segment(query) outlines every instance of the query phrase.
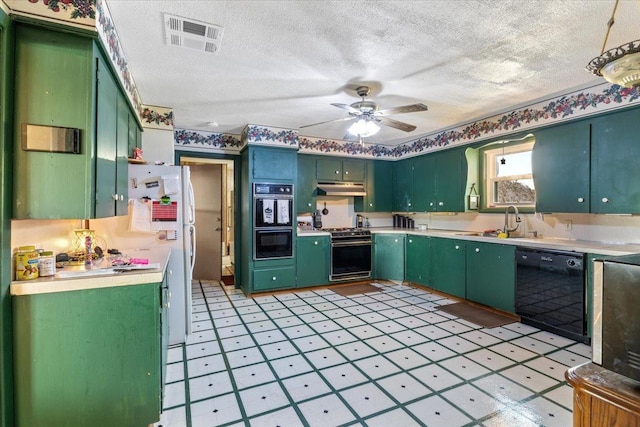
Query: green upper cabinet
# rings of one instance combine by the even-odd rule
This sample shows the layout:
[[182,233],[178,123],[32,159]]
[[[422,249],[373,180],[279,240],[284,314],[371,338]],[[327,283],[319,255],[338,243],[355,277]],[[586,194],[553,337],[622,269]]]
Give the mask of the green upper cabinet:
[[363,160],[344,160],[337,158],[324,158],[316,160],[316,177],[319,182],[364,182],[366,177],[366,162]]
[[296,207],[298,212],[306,213],[315,211],[316,207],[317,189],[317,182],[313,173],[315,166],[315,158],[308,155],[297,155],[297,176],[295,192],[296,194]]
[[[92,128],[94,107],[93,86],[94,65],[92,39],[17,23],[15,35],[15,89],[14,112],[14,166],[13,217],[19,219],[43,219],[88,218],[92,217],[94,181],[92,162],[94,143]],[[74,128],[80,129],[81,154],[23,150],[21,143],[21,128],[27,124]]]
[[465,189],[467,173],[466,160],[463,148],[456,148],[436,153],[423,155],[395,162],[394,167],[394,211],[425,212],[465,212]]
[[382,279],[403,281],[405,276],[404,265],[405,255],[404,251],[405,247],[405,234],[374,234],[374,258],[375,278]]
[[304,287],[325,284],[329,283],[330,263],[329,255],[330,255],[330,236],[309,236],[307,237],[298,237],[296,240],[296,265],[297,287]]
[[115,80],[108,68],[103,56],[97,53],[96,64],[96,70],[97,74],[96,83],[97,102],[96,107],[96,179],[97,185],[95,193],[95,217],[100,218],[127,214],[128,190],[128,156],[133,153],[129,150],[130,143],[129,108],[124,96],[119,91]]
[[[640,156],[640,109],[637,108],[591,119],[591,213],[640,213],[640,168],[637,163]],[[572,179],[572,175],[566,175]]]
[[443,238],[431,238],[431,281],[430,286],[435,289],[464,299],[466,295],[466,246],[468,242],[459,240]]
[[590,209],[590,126],[588,121],[580,121],[547,128],[535,132],[535,142],[532,153],[532,170],[536,193],[536,212],[565,212],[588,213]]
[[[132,144],[139,144],[140,129],[137,123],[132,127],[131,122],[136,119],[99,46],[92,38],[19,24],[16,33],[16,68],[14,168],[14,194],[13,217],[19,219],[59,219],[108,217],[127,214],[127,159],[132,153]],[[80,129],[80,154],[24,150],[22,146],[21,131],[24,124],[42,125]]]
[[431,238],[427,236],[406,235],[405,248],[406,252],[405,261],[405,279],[417,284],[430,286],[432,265],[431,256]]
[[389,161],[374,160],[367,163],[366,178],[366,196],[362,197],[355,197],[354,202],[354,210],[357,212],[391,212],[393,209],[393,163]]
[[297,150],[286,148],[262,147],[257,147],[253,146],[249,148],[251,151],[251,177],[255,180],[272,180],[295,181],[297,177]]
[[513,313],[515,309],[515,246],[481,242],[468,242],[466,248],[466,298],[479,303]]
[[413,211],[413,186],[414,182],[413,175],[413,169],[414,159],[410,158],[394,162],[393,167],[393,211],[406,212]]
[[446,212],[465,212],[465,188],[467,177],[466,157],[464,156],[465,148],[456,148],[440,152],[435,154],[436,180],[436,196],[435,211]]

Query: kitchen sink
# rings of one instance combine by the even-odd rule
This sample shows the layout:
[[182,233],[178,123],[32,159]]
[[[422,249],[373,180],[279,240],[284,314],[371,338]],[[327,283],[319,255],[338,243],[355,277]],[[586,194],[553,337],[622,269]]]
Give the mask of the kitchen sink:
[[455,233],[455,235],[464,236],[482,236],[483,234],[479,232],[457,232],[459,233]]

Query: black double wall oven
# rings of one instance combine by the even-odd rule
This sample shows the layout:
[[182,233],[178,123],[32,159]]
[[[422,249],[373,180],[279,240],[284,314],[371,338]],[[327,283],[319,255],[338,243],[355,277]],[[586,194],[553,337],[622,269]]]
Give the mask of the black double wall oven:
[[294,239],[293,226],[294,204],[294,184],[253,183],[253,222],[254,244],[254,260],[293,258]]

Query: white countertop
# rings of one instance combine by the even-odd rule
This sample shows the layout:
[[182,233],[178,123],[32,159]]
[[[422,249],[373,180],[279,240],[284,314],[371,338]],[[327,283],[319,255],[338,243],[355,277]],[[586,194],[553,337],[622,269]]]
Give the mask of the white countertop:
[[84,265],[74,266],[68,266],[58,269],[55,276],[41,277],[37,279],[25,281],[11,281],[10,291],[11,295],[15,296],[72,291],[161,282],[169,260],[170,248],[155,248],[156,249],[120,250],[123,254],[131,258],[147,259],[150,264],[138,266],[142,269],[123,272],[118,272],[119,267],[112,267],[106,259],[102,259],[90,269],[86,269]]
[[[374,234],[380,234],[382,233],[416,235],[449,238],[461,240],[505,244],[535,248],[550,249],[607,255],[614,256],[640,253],[640,244],[623,244],[612,242],[603,242],[582,240],[564,239],[543,237],[533,238],[509,238],[505,239],[494,237],[488,237],[472,234],[482,234],[480,232],[457,230],[446,230],[428,229],[423,231],[416,229],[405,229],[389,227],[375,227],[368,229]],[[319,230],[302,230],[298,232],[298,236],[302,237],[313,236],[329,236],[330,232]]]

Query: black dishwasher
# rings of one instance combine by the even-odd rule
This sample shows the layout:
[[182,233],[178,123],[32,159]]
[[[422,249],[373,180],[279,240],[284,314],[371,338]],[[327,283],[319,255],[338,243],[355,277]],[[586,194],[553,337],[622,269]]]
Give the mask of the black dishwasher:
[[584,254],[575,252],[568,252],[534,248],[518,247],[516,251],[517,267],[516,294],[516,313],[521,317],[522,323],[528,324],[553,333],[585,343],[589,343],[586,326],[586,314]]

